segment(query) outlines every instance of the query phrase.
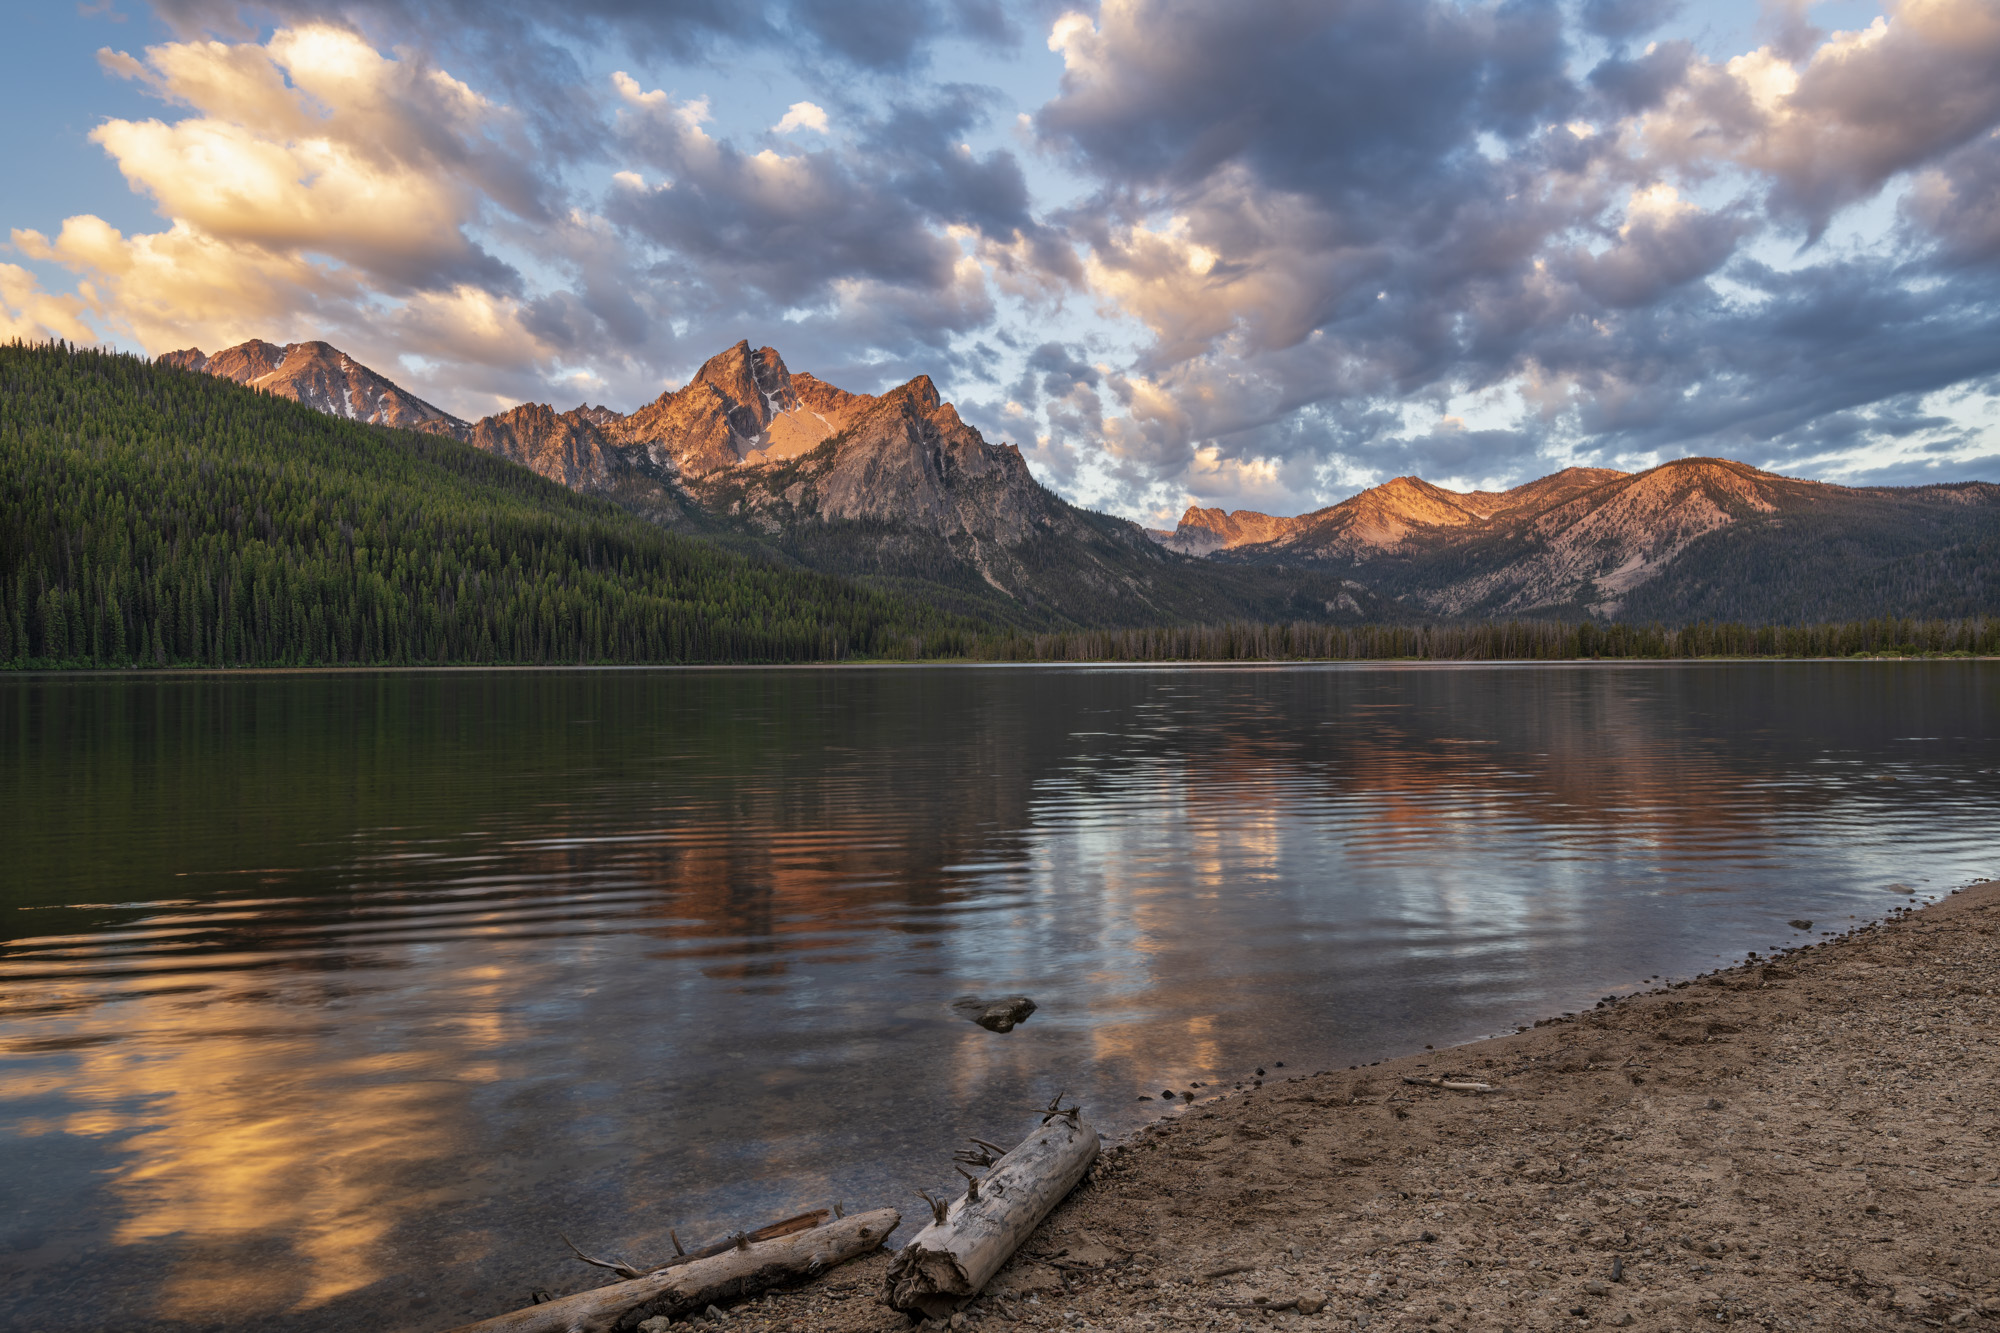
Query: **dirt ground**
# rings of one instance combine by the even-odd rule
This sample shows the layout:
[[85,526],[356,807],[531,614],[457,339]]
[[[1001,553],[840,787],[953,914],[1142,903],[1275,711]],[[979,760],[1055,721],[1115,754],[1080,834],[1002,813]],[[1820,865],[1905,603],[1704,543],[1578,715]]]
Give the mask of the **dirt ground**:
[[[1769,1329],[1879,1329],[1923,1326],[2000,1328],[2000,882],[1757,966],[1742,967],[1477,1044],[1307,1077],[1267,1078],[1262,1088],[1192,1105],[1113,1150],[952,1327],[1131,1331],[1376,1328],[1535,1330],[1606,1325],[1664,1332],[1743,1322]],[[885,1255],[850,1264],[815,1285],[737,1306],[721,1326],[744,1333],[887,1333],[912,1324],[881,1303]],[[1410,1085],[1403,1079],[1457,1074],[1492,1083],[1491,1094]]]

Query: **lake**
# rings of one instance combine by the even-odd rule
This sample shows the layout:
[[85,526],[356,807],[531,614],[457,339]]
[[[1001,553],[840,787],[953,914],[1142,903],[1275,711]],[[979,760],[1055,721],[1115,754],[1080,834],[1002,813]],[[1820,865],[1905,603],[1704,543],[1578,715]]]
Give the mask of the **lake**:
[[[1641,665],[513,671],[27,676],[0,679],[0,1182],[0,1323],[24,1329],[440,1329],[590,1282],[559,1236],[632,1259],[820,1205],[899,1206],[954,1182],[950,1152],[968,1135],[1011,1144],[1059,1089],[1114,1135],[1219,1090],[1471,1039],[1878,917],[1887,910],[2000,872],[2000,663],[1943,661]],[[1008,1034],[976,1027],[951,1002],[1020,994],[1040,1008]]]

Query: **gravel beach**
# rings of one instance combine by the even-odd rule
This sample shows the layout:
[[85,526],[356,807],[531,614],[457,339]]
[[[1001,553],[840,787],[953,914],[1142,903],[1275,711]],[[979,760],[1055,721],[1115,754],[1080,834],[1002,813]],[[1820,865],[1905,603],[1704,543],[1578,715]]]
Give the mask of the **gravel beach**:
[[[1818,945],[1468,1046],[1303,1077],[1266,1077],[1263,1087],[1191,1105],[1114,1149],[953,1327],[1120,1330],[1401,1328],[1690,1330],[1738,1323],[1779,1330],[2000,1326],[2000,883],[1986,883]],[[912,1325],[880,1302],[885,1255],[849,1264],[819,1284],[743,1304],[725,1315],[729,1329],[885,1333]],[[1449,1090],[1404,1082],[1453,1075],[1493,1085],[1494,1092]]]

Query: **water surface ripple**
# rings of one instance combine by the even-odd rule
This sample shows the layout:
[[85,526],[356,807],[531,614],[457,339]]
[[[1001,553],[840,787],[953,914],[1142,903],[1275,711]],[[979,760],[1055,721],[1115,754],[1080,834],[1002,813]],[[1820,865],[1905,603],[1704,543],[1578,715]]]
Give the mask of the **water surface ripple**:
[[[685,1238],[840,1200],[858,1208],[950,1184],[953,1139],[1017,1137],[1025,1110],[1064,1086],[1114,1132],[1167,1112],[1159,1094],[1344,1065],[1469,1038],[1776,945],[1882,913],[1896,881],[1930,894],[2000,872],[2000,663],[1942,662],[1416,668],[492,672],[0,679],[0,908],[0,1323],[19,1328],[439,1329],[587,1279],[556,1237],[644,1259]],[[954,997],[1019,993],[1042,1007],[1012,1034],[991,1034],[953,1013]]]

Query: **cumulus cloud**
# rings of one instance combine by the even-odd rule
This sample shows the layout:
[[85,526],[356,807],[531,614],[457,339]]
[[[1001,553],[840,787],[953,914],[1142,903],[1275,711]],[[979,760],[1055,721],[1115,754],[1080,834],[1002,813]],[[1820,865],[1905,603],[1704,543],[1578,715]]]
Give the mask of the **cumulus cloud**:
[[[527,49],[537,60],[561,59],[566,44],[618,45],[640,58],[699,61],[727,51],[768,48],[877,72],[907,71],[925,64],[937,42],[953,40],[1001,46],[1015,39],[1019,7],[992,0],[779,0],[749,5],[736,0],[571,0],[555,6],[528,0],[346,0],[338,9],[353,21],[393,42],[415,39],[430,50]],[[293,25],[315,21],[329,10],[323,0],[154,0],[155,11],[182,31],[245,38],[268,15]]]
[[[622,71],[552,94],[574,65],[558,58],[548,79],[505,85],[529,96],[526,108],[439,65],[431,48],[383,49],[357,28],[305,20],[254,41],[207,35],[99,57],[109,74],[139,84],[173,110],[154,119],[110,119],[91,136],[167,220],[162,231],[128,234],[89,214],[68,219],[56,235],[16,231],[15,249],[78,275],[74,297],[51,298],[9,277],[8,327],[92,329],[153,351],[262,338],[326,337],[458,412],[482,411],[583,381],[626,407],[648,398],[715,350],[745,335],[777,342],[804,365],[866,368],[856,388],[882,387],[883,377],[980,369],[990,362],[956,341],[995,322],[997,291],[1038,299],[1081,276],[1077,257],[1032,211],[1025,175],[1011,150],[971,151],[965,141],[992,112],[991,90],[947,84],[907,93],[907,100],[842,103],[843,141],[831,141],[832,116],[816,101],[796,101],[774,130],[816,132],[794,151],[740,145],[718,132],[708,96],[669,94]],[[758,42],[770,34],[718,8],[706,40]],[[186,4],[174,16],[214,28],[236,11]],[[351,11],[360,20],[439,18],[362,4]],[[494,10],[458,41],[499,34]],[[977,5],[959,5],[954,22],[985,24]],[[586,180],[600,165],[611,178],[601,193]]]
[[[1106,420],[1102,445],[1120,479],[1101,493],[1131,503],[1162,485],[1236,487],[1220,464],[1232,459],[1262,476],[1314,476],[1308,490],[1410,470],[1438,476],[1515,477],[1585,457],[1628,460],[1727,445],[1766,457],[1804,457],[1815,416],[2000,371],[1990,271],[1941,297],[1924,265],[1991,263],[2000,172],[2000,15],[1984,0],[1904,0],[1866,30],[1821,34],[1781,21],[1769,46],[1714,62],[1679,40],[1613,51],[1577,80],[1572,33],[1554,4],[1337,3],[1188,6],[1164,0],[1107,0],[1052,24],[1048,43],[1065,61],[1061,91],[1034,118],[1041,143],[1098,186],[1088,205],[1065,215],[1086,249],[1085,278],[1101,306],[1148,331],[1131,377],[1172,402]],[[1772,263],[1752,257],[1767,238],[1816,239],[1842,209],[1875,197],[1896,179],[1911,185],[1900,212],[1912,251]],[[1515,418],[1478,431],[1408,431],[1397,408],[1468,394],[1504,398]],[[1577,10],[1582,30],[1619,44],[1671,19],[1674,5],[1606,0]]]
[[144,64],[121,52],[101,52],[104,64],[198,113],[175,122],[110,120],[92,132],[134,188],[153,197],[164,214],[211,238],[268,253],[312,252],[333,258],[390,288],[413,289],[467,282],[507,283],[511,272],[469,239],[464,229],[490,199],[532,216],[544,213],[535,183],[522,178],[503,114],[459,80],[420,63],[385,58],[351,32],[327,26],[278,31],[265,46],[179,43],[152,48]]
[[1985,265],[2000,259],[2000,130],[1990,130],[1977,141],[1951,153],[1922,173],[1902,203],[1903,216],[1937,241],[1942,253],[1953,264]]
[[829,132],[828,116],[824,109],[808,101],[802,101],[791,104],[784,116],[771,128],[776,133],[791,133],[801,129],[808,129],[824,134]]
[[1730,165],[1750,170],[1767,181],[1771,212],[1818,235],[1838,209],[1874,195],[1894,175],[1915,169],[1987,132],[2000,120],[2000,11],[1982,0],[1905,0],[1861,30],[1834,32],[1801,60],[1771,45],[1718,64],[1691,63],[1676,94],[1637,128],[1657,154],[1687,167]]
[[1672,289],[1715,273],[1734,252],[1738,241],[1753,228],[1741,215],[1709,213],[1681,199],[1674,186],[1658,183],[1633,192],[1614,242],[1601,251],[1576,253],[1568,257],[1574,280],[1583,293],[1610,308],[1628,308],[1651,305]]
[[608,218],[657,250],[657,276],[694,308],[789,310],[801,325],[830,322],[899,352],[924,344],[946,353],[953,337],[992,322],[994,307],[985,276],[987,261],[1005,267],[1014,251],[1040,243],[1047,231],[1032,215],[1025,175],[1010,151],[973,154],[959,137],[984,117],[987,98],[977,90],[947,87],[922,104],[896,106],[861,130],[856,144],[753,152],[710,134],[707,103],[675,98],[619,75],[616,152],[649,169],[656,185],[616,190],[604,204]]
[[96,334],[82,321],[83,303],[76,298],[51,294],[43,290],[33,274],[18,265],[0,263],[0,342],[19,340],[31,342],[62,338],[88,343],[96,341]]
[[519,276],[470,237],[472,225],[495,213],[546,224],[551,211],[546,189],[520,169],[518,138],[507,114],[455,78],[420,61],[386,58],[347,29],[316,26],[278,31],[264,44],[170,43],[148,49],[143,59],[108,50],[99,56],[107,68],[191,112],[176,121],[110,119],[91,133],[134,188],[150,196],[171,224],[158,233],[127,235],[91,214],[70,217],[53,239],[31,229],[13,233],[17,249],[82,275],[82,305],[105,331],[130,337],[151,353],[197,342],[213,347],[253,336],[311,336],[380,319],[365,307],[378,297],[425,300],[477,291],[502,304],[518,296]]
[[[170,109],[102,124],[93,138],[166,221],[133,235],[87,215],[13,237],[20,254],[76,273],[74,294],[44,293],[25,269],[0,265],[0,333],[114,334],[152,349],[262,337],[326,336],[458,411],[486,410],[571,384],[628,407],[740,336],[779,345],[791,362],[864,390],[928,371],[1069,494],[1132,512],[1161,513],[1191,498],[1295,512],[1400,471],[1490,485],[1582,460],[1631,465],[1691,450],[1830,469],[1877,449],[1905,449],[1914,469],[1982,454],[1965,434],[2000,372],[2000,17],[1989,0],[1889,0],[1879,22],[1821,33],[1803,3],[1770,4],[1753,51],[1705,51],[1678,0],[1101,0],[1077,11],[983,0],[671,1],[341,0],[335,24],[322,0],[158,0],[183,39],[102,61]],[[1005,95],[937,76],[938,43],[1042,46],[1061,58],[1061,85],[1007,140],[990,134]],[[721,69],[749,54],[798,80],[785,115],[745,123]]]

